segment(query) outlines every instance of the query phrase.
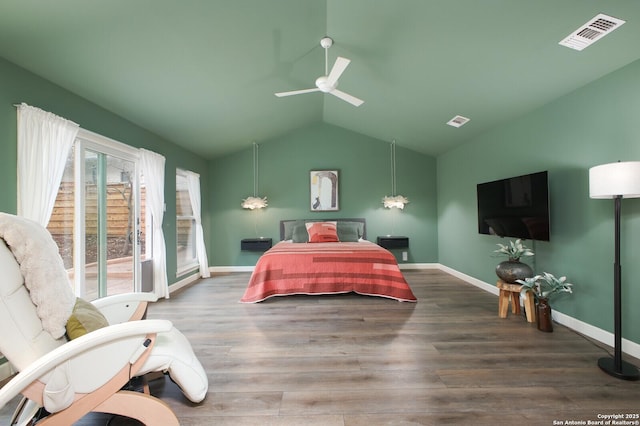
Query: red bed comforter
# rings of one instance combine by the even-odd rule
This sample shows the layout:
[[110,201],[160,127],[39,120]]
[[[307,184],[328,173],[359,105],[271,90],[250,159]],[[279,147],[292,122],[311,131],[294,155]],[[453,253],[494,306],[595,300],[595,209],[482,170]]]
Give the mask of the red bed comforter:
[[364,295],[379,296],[404,301],[416,302],[417,300],[403,276],[393,255],[388,250],[368,241],[361,242],[317,243],[300,243],[280,242],[261,256],[257,263],[241,302],[248,303],[260,302],[272,296],[302,294],[332,294],[353,292]]

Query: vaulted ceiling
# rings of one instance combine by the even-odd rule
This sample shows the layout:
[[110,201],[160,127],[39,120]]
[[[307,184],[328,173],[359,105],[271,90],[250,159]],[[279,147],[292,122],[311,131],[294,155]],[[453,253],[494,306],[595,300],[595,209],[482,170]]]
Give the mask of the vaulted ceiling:
[[[324,122],[387,141],[395,139],[398,145],[436,156],[495,126],[501,125],[640,58],[640,0],[385,0],[55,0],[2,0],[0,7],[0,56],[192,151],[209,158],[249,147],[253,141],[262,143],[313,123]],[[315,87],[315,79],[325,73],[325,52],[319,41],[329,35],[335,43],[328,51],[330,69],[338,55],[352,60],[339,80],[339,89],[366,101],[357,108],[329,94],[314,93],[278,98],[273,93]],[[582,51],[572,50],[557,43],[601,12],[627,22]],[[472,120],[459,129],[445,123],[457,114]]]

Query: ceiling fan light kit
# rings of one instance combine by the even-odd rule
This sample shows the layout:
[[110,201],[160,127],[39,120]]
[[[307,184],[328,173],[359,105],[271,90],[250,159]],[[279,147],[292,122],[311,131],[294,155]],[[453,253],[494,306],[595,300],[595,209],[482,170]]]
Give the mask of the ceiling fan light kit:
[[333,40],[329,37],[325,37],[320,40],[320,45],[325,51],[325,74],[317,78],[315,82],[316,88],[274,93],[277,97],[281,97],[316,92],[321,92],[331,94],[357,107],[364,103],[364,101],[349,94],[341,91],[337,89],[338,81],[340,77],[350,63],[349,59],[341,57],[337,57],[330,73],[328,69],[328,50],[333,44]]

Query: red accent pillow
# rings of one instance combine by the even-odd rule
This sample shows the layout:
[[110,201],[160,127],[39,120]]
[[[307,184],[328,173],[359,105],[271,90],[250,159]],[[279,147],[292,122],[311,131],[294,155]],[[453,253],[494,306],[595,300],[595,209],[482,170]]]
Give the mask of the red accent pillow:
[[309,237],[309,243],[334,242],[338,242],[337,227],[336,222],[311,222],[305,224]]

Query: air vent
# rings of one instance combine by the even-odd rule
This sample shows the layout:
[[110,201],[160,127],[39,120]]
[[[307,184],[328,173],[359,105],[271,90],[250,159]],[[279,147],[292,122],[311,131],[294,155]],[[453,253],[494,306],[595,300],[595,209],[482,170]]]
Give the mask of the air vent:
[[470,119],[459,115],[457,115],[447,122],[448,125],[458,128],[470,121]]
[[606,35],[613,31],[626,22],[626,21],[603,14],[599,14],[563,40],[559,42],[560,45],[580,51],[592,44]]

